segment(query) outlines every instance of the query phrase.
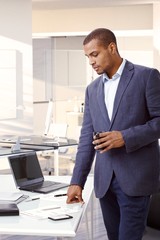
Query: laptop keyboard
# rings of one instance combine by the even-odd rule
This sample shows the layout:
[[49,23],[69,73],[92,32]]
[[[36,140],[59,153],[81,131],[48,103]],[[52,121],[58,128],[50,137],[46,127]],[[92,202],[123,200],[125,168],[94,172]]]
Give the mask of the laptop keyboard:
[[61,184],[57,182],[44,181],[40,186],[40,188],[44,188],[49,187],[51,186]]
[[35,184],[31,186],[27,186],[28,191],[29,190],[33,190],[43,188],[50,187],[51,186],[61,184],[57,182],[45,181],[44,182],[37,184]]

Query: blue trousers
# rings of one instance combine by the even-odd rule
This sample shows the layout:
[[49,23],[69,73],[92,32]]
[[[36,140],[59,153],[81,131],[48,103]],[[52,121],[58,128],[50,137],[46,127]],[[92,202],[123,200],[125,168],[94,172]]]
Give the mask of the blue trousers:
[[114,175],[109,189],[104,197],[100,199],[100,203],[104,222],[107,232],[109,240],[141,240],[143,236],[145,229],[149,206],[150,200],[150,196],[134,197],[126,195],[121,189],[119,185],[115,176]]

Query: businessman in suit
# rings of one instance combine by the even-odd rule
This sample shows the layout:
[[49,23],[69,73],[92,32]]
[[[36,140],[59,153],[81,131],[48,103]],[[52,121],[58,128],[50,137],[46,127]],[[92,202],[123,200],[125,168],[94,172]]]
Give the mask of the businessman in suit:
[[[151,194],[158,190],[159,172],[160,172],[158,139],[160,138],[160,73],[155,69],[142,66],[136,65],[122,58],[119,54],[115,34],[108,29],[100,28],[91,32],[84,40],[83,45],[85,54],[93,68],[100,76],[87,87],[85,97],[85,105],[84,116],[74,170],[68,193],[67,203],[83,202],[82,192],[95,156],[96,158],[94,172],[94,187],[96,196],[99,200],[102,211],[103,217],[109,240],[141,240],[144,232]],[[98,136],[93,136],[93,132],[99,132]]]

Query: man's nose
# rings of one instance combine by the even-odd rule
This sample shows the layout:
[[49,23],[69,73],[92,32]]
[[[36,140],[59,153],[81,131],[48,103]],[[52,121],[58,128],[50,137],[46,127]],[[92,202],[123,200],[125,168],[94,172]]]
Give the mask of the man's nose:
[[89,58],[89,64],[92,65],[96,62],[91,58]]

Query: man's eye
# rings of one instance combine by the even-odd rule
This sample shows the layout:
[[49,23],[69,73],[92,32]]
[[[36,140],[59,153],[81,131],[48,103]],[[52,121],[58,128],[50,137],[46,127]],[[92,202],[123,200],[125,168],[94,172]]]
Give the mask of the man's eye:
[[98,53],[96,53],[92,54],[93,57],[97,57],[98,55]]

